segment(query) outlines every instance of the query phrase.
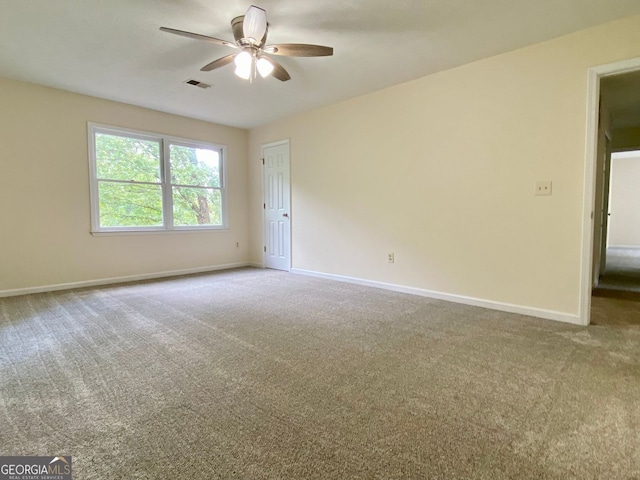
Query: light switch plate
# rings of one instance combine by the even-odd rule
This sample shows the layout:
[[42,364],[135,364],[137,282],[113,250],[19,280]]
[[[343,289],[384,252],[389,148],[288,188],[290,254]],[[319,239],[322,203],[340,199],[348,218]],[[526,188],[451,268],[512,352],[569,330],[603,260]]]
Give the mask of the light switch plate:
[[551,195],[552,193],[552,182],[550,181],[537,181],[536,184],[535,190],[535,194],[536,196],[547,195]]

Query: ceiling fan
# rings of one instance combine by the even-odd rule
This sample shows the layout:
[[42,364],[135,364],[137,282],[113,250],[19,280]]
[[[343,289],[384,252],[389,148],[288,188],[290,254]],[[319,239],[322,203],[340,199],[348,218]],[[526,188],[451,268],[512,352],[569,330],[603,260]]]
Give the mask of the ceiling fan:
[[271,74],[276,78],[284,82],[290,80],[290,76],[286,69],[269,55],[293,56],[302,57],[333,56],[333,48],[319,45],[287,43],[281,44],[266,45],[268,26],[265,9],[251,5],[245,15],[236,17],[230,22],[235,41],[231,42],[200,34],[160,26],[161,31],[196,39],[202,40],[240,50],[241,51],[218,59],[202,67],[200,71],[210,71],[227,65],[233,62],[236,66],[235,74],[244,79],[253,80],[259,74],[264,78]]

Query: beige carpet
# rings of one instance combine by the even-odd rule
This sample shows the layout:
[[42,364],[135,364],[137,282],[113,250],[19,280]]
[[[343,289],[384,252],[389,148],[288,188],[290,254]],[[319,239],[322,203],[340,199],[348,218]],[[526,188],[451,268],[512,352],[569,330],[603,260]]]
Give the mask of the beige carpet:
[[[0,454],[73,455],[75,479],[365,479],[640,478],[640,312],[632,302],[611,307],[612,299],[594,298],[594,326],[585,328],[369,288],[272,271],[245,269],[155,282],[0,299]],[[628,315],[623,322],[607,322],[610,315]]]

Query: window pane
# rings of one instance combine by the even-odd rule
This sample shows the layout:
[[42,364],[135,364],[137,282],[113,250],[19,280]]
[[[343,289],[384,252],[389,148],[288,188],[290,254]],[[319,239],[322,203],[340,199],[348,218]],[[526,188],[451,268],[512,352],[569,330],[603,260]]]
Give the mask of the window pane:
[[214,189],[187,187],[173,187],[173,206],[174,226],[181,226],[212,225],[222,225],[221,193],[219,189]]
[[99,203],[100,227],[135,226],[159,226],[163,225],[162,204],[162,190],[160,185],[145,185],[99,182]]
[[170,159],[172,182],[174,184],[199,186],[220,187],[220,156],[218,151],[214,150],[174,145],[170,145]]
[[160,146],[159,142],[106,134],[96,133],[96,164],[97,178],[102,179],[127,180],[142,182],[160,182]]

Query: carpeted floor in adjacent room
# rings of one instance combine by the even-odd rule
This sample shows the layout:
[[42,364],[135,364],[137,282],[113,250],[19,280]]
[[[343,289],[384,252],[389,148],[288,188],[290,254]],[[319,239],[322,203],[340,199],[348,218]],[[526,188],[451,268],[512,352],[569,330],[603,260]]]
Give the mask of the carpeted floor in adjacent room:
[[76,479],[365,479],[640,478],[640,303],[629,300],[594,298],[594,326],[581,327],[392,292],[268,270],[244,269],[167,280],[0,299],[0,455],[72,455]]

